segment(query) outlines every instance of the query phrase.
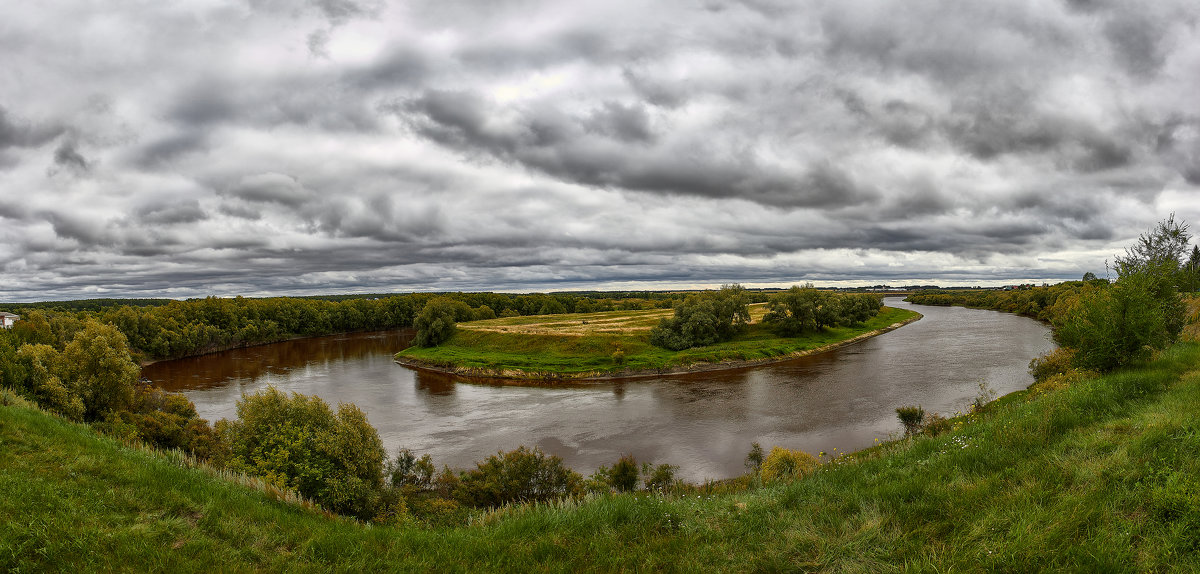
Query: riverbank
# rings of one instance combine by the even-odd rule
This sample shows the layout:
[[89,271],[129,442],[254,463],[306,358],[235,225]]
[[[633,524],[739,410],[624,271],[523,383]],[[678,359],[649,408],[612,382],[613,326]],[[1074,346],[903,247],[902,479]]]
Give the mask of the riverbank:
[[522,317],[473,322],[461,325],[453,339],[437,347],[427,348],[412,347],[397,353],[394,359],[398,364],[411,368],[466,377],[513,383],[611,380],[739,368],[788,360],[841,347],[894,330],[921,318],[921,313],[886,306],[874,317],[856,327],[828,328],[816,333],[793,337],[779,337],[760,321],[766,310],[759,306],[751,306],[752,321],[745,332],[730,341],[676,352],[649,345],[649,330],[669,311],[644,311],[595,313],[567,319],[559,317]]
[[192,571],[553,571],[897,571],[902,569],[949,571],[1193,571],[1200,567],[1200,512],[1193,503],[1200,486],[1200,437],[1193,414],[1200,408],[1200,344],[1178,344],[1150,363],[1063,387],[1033,388],[1006,396],[973,415],[952,418],[945,433],[899,440],[830,461],[809,477],[732,492],[693,491],[662,496],[644,493],[604,495],[549,505],[508,507],[474,516],[469,526],[435,527],[409,521],[396,526],[368,525],[322,515],[281,500],[277,490],[248,488],[191,466],[177,455],[157,454],[128,446],[29,407],[0,401],[0,514],[17,518],[0,524],[0,569],[7,571],[93,571],[110,569]]

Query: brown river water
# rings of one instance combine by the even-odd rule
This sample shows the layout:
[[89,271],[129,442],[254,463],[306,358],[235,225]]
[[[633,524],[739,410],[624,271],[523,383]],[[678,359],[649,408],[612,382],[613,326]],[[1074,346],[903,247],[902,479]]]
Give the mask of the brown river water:
[[756,367],[565,386],[506,386],[468,382],[453,376],[416,371],[393,363],[392,354],[407,346],[413,331],[365,333],[291,341],[148,365],[142,375],[167,390],[184,392],[195,404],[200,415],[212,421],[236,416],[235,404],[241,395],[268,387],[320,396],[332,405],[350,401],[365,411],[391,455],[400,447],[432,455],[436,465],[466,468],[498,451],[533,445],[563,458],[566,464],[585,475],[629,452],[639,460],[679,465],[678,477],[696,482],[738,475],[753,441],[768,449],[775,445],[816,453],[853,451],[902,433],[894,408],[914,403],[944,415],[966,410],[983,384],[1001,395],[1025,388],[1033,381],[1027,370],[1029,360],[1053,348],[1048,327],[1034,320],[997,312],[951,307],[914,306],[891,297],[888,306],[917,309],[925,318],[894,331],[827,353]]

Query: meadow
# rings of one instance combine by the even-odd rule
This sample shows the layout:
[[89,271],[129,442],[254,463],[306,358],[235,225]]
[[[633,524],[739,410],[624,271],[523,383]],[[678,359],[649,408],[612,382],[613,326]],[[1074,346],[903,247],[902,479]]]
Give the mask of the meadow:
[[695,370],[788,358],[816,351],[885,330],[920,317],[917,312],[885,307],[874,317],[854,327],[837,327],[792,337],[779,336],[761,321],[766,311],[765,305],[749,305],[751,320],[745,330],[729,341],[674,352],[649,343],[650,330],[662,319],[671,316],[671,309],[616,311],[554,316],[523,316],[460,323],[453,338],[437,347],[412,347],[397,354],[397,360],[403,363],[473,375],[521,378],[578,378],[624,376],[680,370]]

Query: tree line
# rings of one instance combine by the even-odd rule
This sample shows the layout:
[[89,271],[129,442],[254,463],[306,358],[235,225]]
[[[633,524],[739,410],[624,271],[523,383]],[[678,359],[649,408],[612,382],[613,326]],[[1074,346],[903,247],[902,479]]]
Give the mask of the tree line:
[[[750,322],[749,304],[751,300],[744,288],[737,284],[724,286],[718,291],[692,295],[676,302],[673,317],[663,319],[650,333],[650,344],[675,351],[728,341],[745,331]],[[770,295],[767,299],[767,312],[762,323],[778,335],[784,337],[794,337],[828,328],[857,325],[877,315],[882,306],[881,298],[876,294],[854,293],[841,293],[819,290],[810,283],[803,286],[793,286],[786,291]]]
[[264,298],[208,298],[184,300],[138,300],[136,304],[115,304],[122,300],[94,300],[82,302],[59,302],[5,306],[21,312],[22,318],[13,328],[20,341],[61,346],[67,344],[89,319],[114,326],[125,336],[133,354],[139,361],[182,358],[210,352],[289,339],[352,332],[413,327],[420,311],[432,300],[448,301],[456,322],[508,316],[536,315],[661,308],[670,308],[672,301],[685,295],[673,293],[632,293],[590,294],[417,293],[376,297],[346,296],[330,298],[290,297]]
[[1200,286],[1200,246],[1193,247],[1188,258],[1189,226],[1172,215],[1139,237],[1136,243],[1115,259],[1112,269],[1117,275],[1115,282],[1087,273],[1083,280],[1018,291],[990,291],[922,292],[910,296],[909,301],[929,305],[961,305],[1012,312],[1047,321],[1054,327],[1054,338],[1060,349],[1035,361],[1031,367],[1039,379],[1062,374],[1069,370],[1106,372],[1147,358],[1177,341],[1187,322],[1184,294],[1195,293]]

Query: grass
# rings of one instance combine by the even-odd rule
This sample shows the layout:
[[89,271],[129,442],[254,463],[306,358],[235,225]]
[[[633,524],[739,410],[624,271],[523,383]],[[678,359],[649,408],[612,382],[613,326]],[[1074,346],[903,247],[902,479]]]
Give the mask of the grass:
[[[460,324],[455,337],[438,347],[405,349],[396,355],[398,359],[415,360],[434,367],[462,369],[473,374],[488,374],[519,377],[577,377],[661,371],[725,362],[763,361],[815,350],[917,318],[919,314],[913,311],[884,307],[877,316],[856,327],[827,328],[818,333],[791,338],[774,335],[761,321],[765,306],[751,306],[752,322],[744,332],[731,341],[676,352],[649,345],[649,332],[661,318],[670,316],[671,310],[620,311],[585,314],[506,318]],[[621,361],[613,356],[619,349],[625,355]]]
[[88,429],[19,404],[0,405],[0,533],[0,570],[19,572],[64,571],[557,571],[1042,571],[1167,572],[1200,570],[1200,403],[1200,343],[1180,343],[1150,363],[1062,388],[1033,389],[1004,397],[975,414],[953,419],[953,430],[938,436],[898,440],[831,461],[803,480],[721,495],[612,495],[559,504],[508,508],[476,515],[470,526],[439,528],[370,526],[331,517],[183,464],[178,457],[156,455],[97,436]]

